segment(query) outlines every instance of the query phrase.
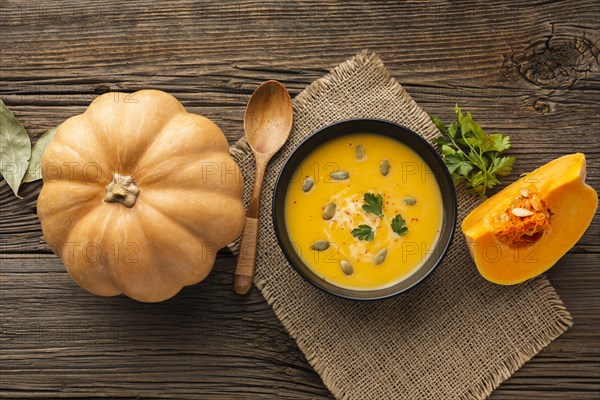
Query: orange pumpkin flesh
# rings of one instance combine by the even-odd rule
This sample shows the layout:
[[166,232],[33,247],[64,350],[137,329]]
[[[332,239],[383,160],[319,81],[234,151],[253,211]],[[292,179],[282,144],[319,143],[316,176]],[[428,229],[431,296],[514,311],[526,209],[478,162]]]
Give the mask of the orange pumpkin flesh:
[[546,164],[518,180],[484,202],[471,212],[462,223],[462,229],[471,254],[479,271],[483,277],[494,283],[508,285],[520,283],[544,272],[553,266],[567,251],[573,247],[589,226],[597,208],[598,198],[596,191],[585,183],[586,163],[584,154],[577,153],[561,157]]
[[174,295],[184,286],[194,284],[205,278],[211,270],[218,250],[236,238],[242,230],[245,219],[242,201],[243,183],[241,173],[229,154],[227,140],[217,125],[202,116],[191,114],[171,95],[157,90],[143,90],[130,95],[109,92],[97,98],[83,114],[72,117],[60,125],[55,137],[43,153],[42,164],[44,184],[38,200],[38,212],[44,236],[51,249],[61,257],[69,273],[80,286],[96,295],[111,296],[123,293],[139,301],[150,302],[162,301]]

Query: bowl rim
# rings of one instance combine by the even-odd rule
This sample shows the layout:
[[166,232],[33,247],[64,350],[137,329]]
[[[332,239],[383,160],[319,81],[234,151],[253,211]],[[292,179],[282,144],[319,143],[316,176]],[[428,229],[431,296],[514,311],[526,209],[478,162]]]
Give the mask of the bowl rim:
[[[455,185],[448,170],[439,153],[429,141],[411,129],[401,124],[383,118],[350,118],[333,122],[320,128],[305,138],[296,146],[285,160],[276,180],[273,188],[271,217],[273,221],[273,226],[278,244],[287,261],[303,279],[324,292],[339,298],[357,301],[373,301],[391,298],[406,292],[413,288],[430,276],[444,260],[454,239],[457,222],[457,212],[458,208]],[[359,122],[371,122],[387,124],[405,131],[430,149],[443,174],[449,183],[448,187],[451,203],[451,220],[449,226],[445,228],[450,230],[448,238],[442,249],[440,249],[438,259],[424,275],[411,284],[396,291],[370,297],[358,297],[351,294],[340,293],[323,286],[306,274],[304,270],[299,267],[285,248],[284,241],[277,222],[277,214],[278,204],[276,200],[277,189],[283,184],[289,185],[289,182],[283,182],[283,175],[296,153],[315,137],[325,131],[339,125],[352,124]],[[369,290],[357,290],[336,286],[332,282],[332,286],[351,293],[365,293]],[[383,291],[403,282],[401,280],[393,285],[373,290],[374,292]],[[396,139],[391,135],[376,132],[372,133]],[[424,157],[413,148],[404,143],[414,151],[422,158]],[[310,269],[302,260],[298,257],[305,268]],[[288,241],[290,235],[286,233]],[[285,220],[282,225],[285,229]],[[327,141],[339,136],[335,136]]]

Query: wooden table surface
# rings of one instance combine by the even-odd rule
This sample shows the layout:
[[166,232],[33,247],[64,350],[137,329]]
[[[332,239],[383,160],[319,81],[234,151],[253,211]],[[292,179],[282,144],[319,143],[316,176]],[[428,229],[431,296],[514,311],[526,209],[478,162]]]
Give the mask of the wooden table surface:
[[[217,122],[232,142],[242,135],[242,116],[250,93],[265,79],[279,79],[294,95],[331,68],[365,48],[377,52],[395,76],[425,110],[449,120],[455,103],[470,111],[486,129],[510,134],[517,167],[507,181],[560,155],[582,150],[588,156],[588,183],[600,190],[600,49],[600,8],[597,1],[485,2],[404,3],[379,1],[274,2],[270,1],[77,1],[1,1],[0,6],[0,95],[35,140],[41,133],[83,110],[97,94],[116,90],[129,92],[144,88],[160,89],[174,94],[191,112],[203,114]],[[232,291],[233,256],[223,251],[208,279],[161,304],[140,304],[123,297],[101,298],[86,293],[71,281],[59,259],[47,250],[35,212],[41,182],[24,185],[18,200],[3,179],[0,185],[1,363],[0,390],[3,397],[155,397],[220,399],[325,399],[331,396],[257,290],[242,298]],[[597,399],[600,395],[600,222],[597,215],[582,240],[547,274],[574,317],[575,325],[498,388],[491,399]]]

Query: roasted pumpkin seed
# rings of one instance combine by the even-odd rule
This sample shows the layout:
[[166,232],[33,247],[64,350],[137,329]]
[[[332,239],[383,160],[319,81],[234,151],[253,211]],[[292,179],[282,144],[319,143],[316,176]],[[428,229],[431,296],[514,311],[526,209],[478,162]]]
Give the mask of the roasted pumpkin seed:
[[311,246],[311,249],[317,251],[324,251],[328,249],[330,245],[328,241],[322,240],[317,240],[319,241],[315,241]]
[[353,268],[351,264],[346,260],[341,260],[340,263],[340,267],[342,271],[345,275],[349,276],[353,274]]
[[328,220],[332,219],[335,214],[336,210],[337,207],[335,203],[330,203],[323,209],[322,216],[324,220]]
[[374,265],[378,265],[382,264],[385,260],[387,255],[387,248],[384,248],[375,254],[373,260]]
[[416,204],[417,202],[417,201],[414,197],[410,196],[407,196],[403,198],[403,199],[404,204],[411,206]]
[[310,191],[314,185],[314,180],[310,177],[309,177],[304,181],[302,189],[305,193]]
[[330,174],[331,178],[335,180],[345,180],[349,178],[349,172],[345,171],[336,171]]
[[388,159],[383,159],[380,164],[380,171],[383,176],[387,176],[390,170],[391,166]]
[[356,158],[359,162],[360,161],[364,160],[366,154],[365,149],[363,145],[358,145],[356,148],[355,153],[356,151]]

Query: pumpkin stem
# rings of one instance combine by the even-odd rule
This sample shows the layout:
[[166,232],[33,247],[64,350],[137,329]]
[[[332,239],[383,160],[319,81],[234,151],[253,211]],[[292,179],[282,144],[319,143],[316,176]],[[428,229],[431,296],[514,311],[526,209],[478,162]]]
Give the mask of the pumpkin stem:
[[140,190],[134,182],[132,177],[115,173],[111,182],[106,186],[106,195],[103,201],[106,202],[118,202],[129,208],[133,207],[139,194]]

